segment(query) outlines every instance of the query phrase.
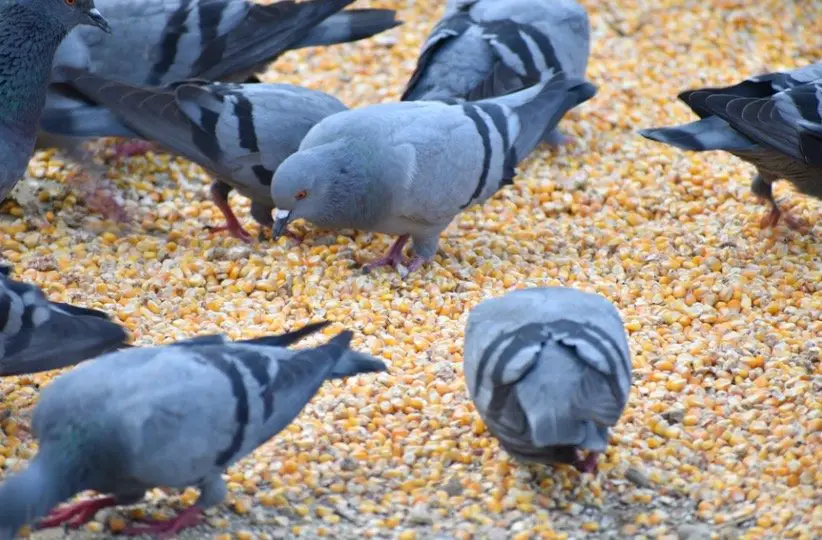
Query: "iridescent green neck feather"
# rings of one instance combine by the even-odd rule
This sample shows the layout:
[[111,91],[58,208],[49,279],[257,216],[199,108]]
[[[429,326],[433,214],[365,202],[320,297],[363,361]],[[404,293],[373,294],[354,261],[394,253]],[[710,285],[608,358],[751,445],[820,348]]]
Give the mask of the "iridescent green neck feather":
[[32,122],[36,124],[45,101],[54,55],[61,41],[67,33],[66,28],[60,23],[9,0],[0,0],[0,121],[7,123]]

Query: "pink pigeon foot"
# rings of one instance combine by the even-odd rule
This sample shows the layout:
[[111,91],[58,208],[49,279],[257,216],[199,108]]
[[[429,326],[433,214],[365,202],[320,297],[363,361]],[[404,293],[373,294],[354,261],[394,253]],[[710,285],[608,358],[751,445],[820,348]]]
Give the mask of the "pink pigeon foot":
[[426,258],[418,255],[413,256],[408,263],[408,272],[409,274],[417,270],[424,264],[430,260]]
[[768,201],[771,205],[771,209],[760,221],[760,228],[768,228],[775,227],[783,217],[786,225],[792,230],[799,231],[804,231],[808,225],[803,220],[794,216],[788,212],[780,209],[774,201]]
[[242,226],[239,222],[229,204],[227,196],[231,189],[229,186],[216,182],[210,188],[211,197],[214,203],[225,217],[226,221],[226,225],[222,226],[209,226],[205,227],[208,231],[212,232],[228,231],[233,237],[237,238],[246,243],[252,243],[252,236]]
[[598,456],[598,452],[589,452],[587,456],[583,458],[579,450],[576,450],[576,459],[573,465],[579,471],[583,473],[596,473],[598,469],[597,464]]
[[144,521],[145,526],[135,526],[127,528],[121,533],[128,536],[148,535],[156,535],[157,540],[164,540],[172,537],[184,529],[195,526],[201,523],[203,519],[202,510],[195,505],[184,510],[174,519],[167,521]]
[[62,525],[72,528],[77,528],[93,519],[96,513],[101,509],[117,505],[113,496],[99,498],[86,500],[55,509],[47,516],[39,522],[38,527],[40,529],[56,527]]
[[384,256],[368,263],[363,266],[363,273],[369,273],[375,269],[384,266],[390,266],[395,267],[401,264],[405,264],[405,259],[403,255],[403,249],[405,244],[409,238],[409,235],[400,235]]
[[114,144],[114,148],[115,156],[118,158],[130,157],[144,154],[150,151],[157,150],[157,146],[153,143],[149,141],[127,141]]

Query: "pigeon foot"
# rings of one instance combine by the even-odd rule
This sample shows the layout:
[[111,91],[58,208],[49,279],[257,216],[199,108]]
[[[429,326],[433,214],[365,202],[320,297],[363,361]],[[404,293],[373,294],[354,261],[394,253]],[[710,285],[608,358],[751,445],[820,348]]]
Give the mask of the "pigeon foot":
[[186,509],[173,519],[166,521],[145,521],[146,525],[129,527],[122,531],[122,534],[129,536],[135,536],[148,534],[156,536],[157,540],[165,540],[173,537],[182,530],[200,524],[203,519],[202,511],[198,506],[193,506]]
[[228,231],[231,236],[240,240],[245,243],[252,243],[252,235],[245,230],[235,218],[233,221],[228,221],[227,225],[217,226],[207,226],[203,228],[211,233],[215,233],[219,232]]
[[237,238],[246,243],[252,243],[252,236],[242,226],[239,222],[230,205],[227,197],[232,188],[225,184],[218,182],[214,182],[210,188],[211,199],[221,212],[226,220],[226,225],[222,226],[208,226],[204,228],[211,232],[228,231],[232,237]]
[[113,496],[99,498],[82,501],[53,510],[51,513],[39,522],[38,527],[40,529],[56,527],[62,525],[72,528],[77,528],[93,519],[96,513],[101,509],[117,505]]
[[406,261],[403,255],[403,249],[405,244],[409,238],[409,235],[401,235],[397,239],[384,256],[367,263],[363,267],[363,273],[369,273],[375,269],[384,266],[391,266],[395,268],[399,265],[404,265]]
[[597,465],[598,457],[598,452],[589,452],[588,455],[583,458],[580,451],[576,449],[576,458],[573,464],[577,470],[583,473],[590,473],[595,474],[598,469]]

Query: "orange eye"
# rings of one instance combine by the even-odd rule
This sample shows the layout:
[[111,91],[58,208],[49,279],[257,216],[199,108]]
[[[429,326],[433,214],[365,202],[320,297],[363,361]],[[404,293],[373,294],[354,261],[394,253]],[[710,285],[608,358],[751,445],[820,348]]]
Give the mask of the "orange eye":
[[307,191],[303,190],[296,193],[295,197],[297,200],[301,200],[305,199],[307,195]]
[[74,6],[76,2],[76,0],[64,0],[65,3],[69,6]]

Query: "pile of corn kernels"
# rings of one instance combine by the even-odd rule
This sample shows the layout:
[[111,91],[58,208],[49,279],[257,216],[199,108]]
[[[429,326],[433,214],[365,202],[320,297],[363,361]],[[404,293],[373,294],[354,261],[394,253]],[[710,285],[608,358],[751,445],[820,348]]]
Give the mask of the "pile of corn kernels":
[[[358,264],[382,254],[393,238],[353,231],[328,232],[297,222],[307,241],[297,247],[289,238],[246,245],[202,228],[223,222],[208,196],[209,177],[188,161],[155,153],[118,161],[106,156],[106,141],[94,146],[131,218],[127,227],[106,221],[88,208],[71,176],[72,167],[54,152],[38,152],[13,202],[4,203],[0,216],[2,258],[14,264],[16,275],[41,285],[50,298],[105,310],[130,329],[137,344],[157,344],[203,333],[223,332],[234,338],[275,333],[321,319],[335,321],[325,334],[354,329],[354,346],[388,360],[389,373],[327,384],[291,426],[228,471],[230,496],[203,524],[180,538],[492,538],[822,538],[822,204],[777,183],[777,199],[809,224],[809,232],[758,228],[765,209],[748,191],[752,168],[724,153],[688,155],[634,134],[638,128],[689,121],[694,117],[674,96],[685,88],[730,84],[757,73],[796,67],[822,59],[822,20],[817,2],[801,0],[584,0],[591,17],[593,43],[588,75],[600,93],[560,123],[577,143],[555,150],[542,146],[520,169],[515,185],[457,218],[443,236],[437,260],[404,279],[390,269],[363,276]],[[531,467],[513,461],[487,432],[468,397],[462,374],[462,339],[468,310],[482,300],[520,287],[563,285],[599,292],[615,303],[625,319],[633,355],[635,387],[596,477],[565,467]],[[361,1],[353,7],[395,7],[405,25],[364,42],[288,53],[264,75],[266,82],[288,82],[328,91],[352,107],[396,99],[414,68],[419,47],[445,7],[440,0]],[[18,469],[37,449],[26,428],[40,389],[54,373],[0,380],[0,475]],[[196,500],[194,489],[181,494],[154,490],[142,506],[102,512],[72,538],[109,537],[141,514],[170,516]],[[234,196],[239,218],[255,232],[246,201]],[[35,538],[64,538],[62,530],[34,533]]]

